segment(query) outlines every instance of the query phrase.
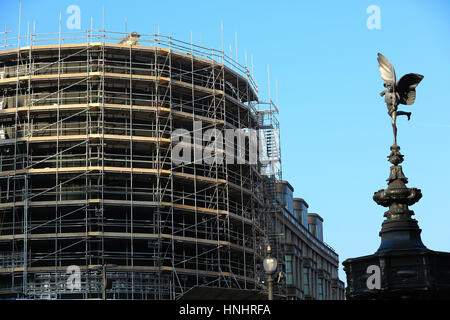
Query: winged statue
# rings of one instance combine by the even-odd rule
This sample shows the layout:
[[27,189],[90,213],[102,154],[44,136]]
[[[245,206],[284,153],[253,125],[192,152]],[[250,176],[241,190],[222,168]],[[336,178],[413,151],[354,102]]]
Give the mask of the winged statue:
[[414,103],[416,95],[415,89],[424,77],[423,75],[412,73],[405,74],[397,82],[394,68],[387,58],[380,53],[378,53],[378,60],[381,77],[384,81],[384,87],[386,88],[380,95],[385,97],[385,101],[388,109],[388,115],[392,118],[392,122],[394,137],[394,145],[397,145],[397,133],[396,120],[397,116],[406,115],[410,121],[411,112],[398,111],[398,104],[411,105]]

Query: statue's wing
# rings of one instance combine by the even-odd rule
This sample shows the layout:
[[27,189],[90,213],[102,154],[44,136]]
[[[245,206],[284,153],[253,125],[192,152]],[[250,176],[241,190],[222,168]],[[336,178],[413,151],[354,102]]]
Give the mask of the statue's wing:
[[424,77],[423,75],[413,73],[409,73],[401,77],[396,85],[396,89],[399,94],[400,98],[399,104],[411,105],[415,102],[416,93],[415,89]]
[[382,79],[386,82],[391,82],[395,84],[396,80],[396,77],[394,68],[387,58],[386,58],[380,53],[378,53],[378,57],[377,59],[379,64],[379,68],[381,75]]

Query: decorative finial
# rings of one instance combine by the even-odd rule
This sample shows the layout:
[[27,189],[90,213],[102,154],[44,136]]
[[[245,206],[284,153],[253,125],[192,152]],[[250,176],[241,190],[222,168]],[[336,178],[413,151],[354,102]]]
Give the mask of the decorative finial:
[[404,157],[400,152],[400,148],[398,145],[394,145],[390,147],[391,152],[389,156],[388,157],[388,161],[394,165],[395,166],[397,166],[404,161]]

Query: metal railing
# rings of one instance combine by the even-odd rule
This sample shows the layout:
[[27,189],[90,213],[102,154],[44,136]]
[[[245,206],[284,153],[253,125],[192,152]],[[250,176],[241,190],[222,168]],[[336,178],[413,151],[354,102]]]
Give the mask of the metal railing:
[[[117,43],[128,35],[128,33],[103,30],[99,29],[92,29],[82,31],[51,33],[32,33],[28,32],[28,34],[19,36],[9,31],[0,32],[0,48],[9,49],[16,49],[20,47],[24,50],[24,43],[28,47],[32,47],[42,45],[55,45],[76,44],[97,42],[108,43]],[[257,94],[258,90],[258,86],[249,71],[248,67],[241,64],[230,56],[226,55],[224,51],[212,48],[208,48],[198,45],[180,40],[175,39],[170,36],[159,34],[141,34],[138,41],[140,46],[160,47],[199,57],[208,60],[223,64],[232,71],[248,80],[251,87]]]

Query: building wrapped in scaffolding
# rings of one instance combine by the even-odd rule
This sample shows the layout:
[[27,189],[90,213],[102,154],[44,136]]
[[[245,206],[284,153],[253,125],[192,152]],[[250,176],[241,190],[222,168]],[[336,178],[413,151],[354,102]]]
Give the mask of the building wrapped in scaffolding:
[[[265,112],[259,109],[256,85],[247,69],[217,50],[209,49],[158,35],[131,35],[124,39],[124,34],[91,30],[70,35],[27,35],[27,46],[19,46],[26,38],[4,39],[4,49],[0,53],[0,297],[36,299],[48,298],[117,299],[177,299],[193,286],[248,289],[264,289],[262,263],[267,236],[265,232],[269,223],[263,187],[266,178],[261,173],[261,164],[192,163],[176,165],[171,161],[174,142],[170,133],[179,128],[194,132],[196,121],[201,121],[204,129],[257,129],[264,124],[265,141],[272,145],[271,130],[263,120]],[[70,266],[77,266],[80,281],[77,286],[70,282]]]

